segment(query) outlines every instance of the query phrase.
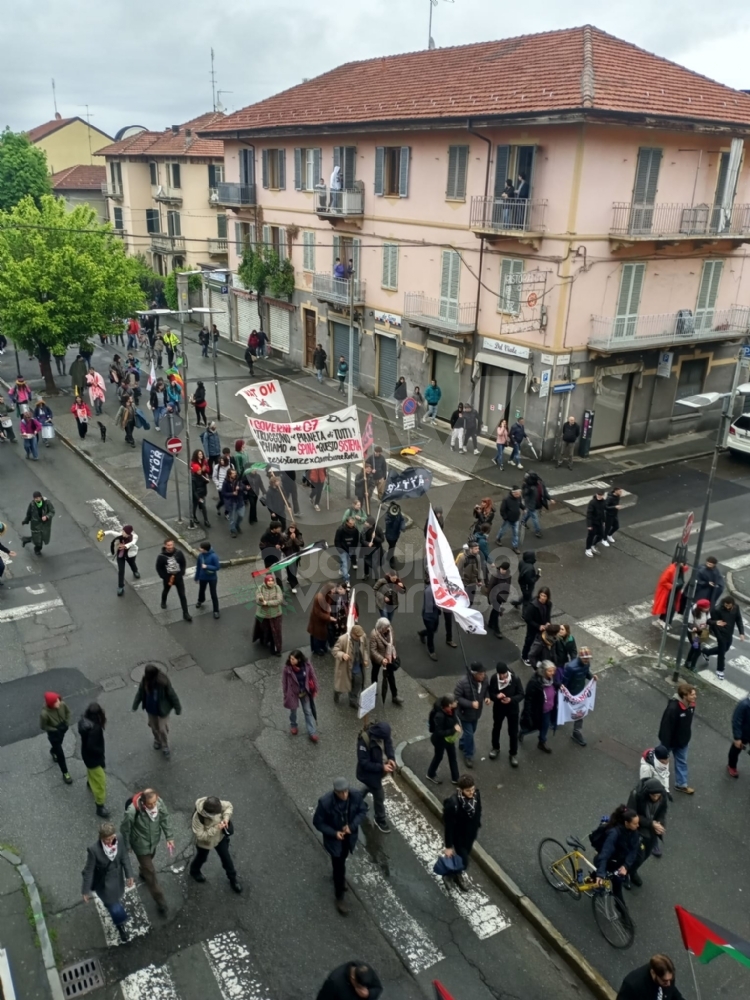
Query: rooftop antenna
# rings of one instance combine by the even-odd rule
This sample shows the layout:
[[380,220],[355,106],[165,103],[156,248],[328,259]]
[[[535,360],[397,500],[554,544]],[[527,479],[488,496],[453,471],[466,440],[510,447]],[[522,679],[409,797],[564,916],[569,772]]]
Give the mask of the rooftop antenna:
[[214,109],[217,112],[224,112],[225,108],[222,103],[221,98],[221,94],[232,93],[234,91],[224,90],[221,89],[216,92],[217,98]]
[[216,77],[214,65],[214,51],[212,46],[210,50],[211,66],[210,76],[212,85],[212,104],[214,112],[218,111],[217,106]]
[[[432,33],[432,23],[433,7],[437,7],[438,3],[438,0],[430,0],[429,22],[428,35],[428,51],[436,48]],[[445,0],[443,1],[453,3],[455,0]]]
[[86,119],[89,126],[87,131],[90,159],[90,164],[93,164],[93,155],[91,141],[91,124],[90,119],[92,115],[89,109],[89,104],[85,104],[80,107],[85,107],[86,111]]
[[53,101],[55,113],[55,118],[58,114],[58,109],[56,101],[56,94],[55,81],[53,77],[51,81],[53,97]]

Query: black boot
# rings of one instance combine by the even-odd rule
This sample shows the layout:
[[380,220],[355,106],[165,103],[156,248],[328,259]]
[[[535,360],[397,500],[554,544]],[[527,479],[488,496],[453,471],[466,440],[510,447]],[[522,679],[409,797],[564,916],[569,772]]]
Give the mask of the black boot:
[[128,943],[130,939],[129,935],[126,928],[124,924],[117,925],[117,929],[120,939],[124,943]]
[[234,877],[229,879],[231,888],[235,893],[240,894],[243,890],[242,884],[240,882],[236,874]]
[[100,817],[105,819],[110,817],[110,813],[104,805],[96,805],[96,814]]

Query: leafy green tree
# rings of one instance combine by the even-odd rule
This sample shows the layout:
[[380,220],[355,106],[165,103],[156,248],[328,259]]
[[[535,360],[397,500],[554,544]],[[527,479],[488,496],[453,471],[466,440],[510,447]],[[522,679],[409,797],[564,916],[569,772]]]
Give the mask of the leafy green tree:
[[46,156],[44,151],[33,145],[25,133],[15,133],[6,128],[0,135],[0,211],[8,211],[26,196],[31,196],[39,207],[43,195],[51,195],[52,191]]
[[260,329],[263,330],[263,301],[268,292],[275,298],[289,298],[293,294],[295,285],[293,264],[288,258],[282,259],[270,246],[258,245],[257,248],[246,247],[237,273],[245,286],[256,291],[258,313]]
[[164,296],[164,279],[153,270],[149,264],[146,257],[143,253],[138,253],[133,256],[138,262],[140,268],[139,275],[139,283],[149,305],[155,300],[160,308],[165,301]]
[[[178,296],[176,280],[176,275],[181,272],[188,270],[188,268],[176,268],[168,274],[164,280],[163,287],[164,298],[166,299],[167,307],[172,310],[177,310],[178,306]],[[188,291],[199,291],[202,286],[202,277],[198,274],[191,274],[188,279]]]
[[115,236],[110,225],[97,223],[95,212],[87,206],[81,206],[68,213],[62,201],[48,195],[43,197],[38,208],[31,197],[23,198],[12,210],[0,213],[0,328],[21,348],[38,357],[48,393],[57,392],[51,368],[51,356],[55,349],[76,345],[112,328],[113,321],[132,315],[146,304],[139,282],[139,263],[126,254],[122,241]]

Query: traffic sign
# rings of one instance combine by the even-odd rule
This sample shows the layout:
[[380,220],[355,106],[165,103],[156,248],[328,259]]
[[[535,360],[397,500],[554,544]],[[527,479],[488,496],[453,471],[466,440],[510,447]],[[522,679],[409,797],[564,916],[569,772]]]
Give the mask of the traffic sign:
[[405,415],[403,419],[403,426],[405,430],[410,430],[416,428],[416,416],[412,414],[413,415]]
[[411,397],[407,397],[402,404],[402,410],[404,415],[408,416],[416,413],[418,406],[417,401]]
[[690,512],[687,516],[683,529],[682,537],[681,546],[687,546],[689,542],[694,522],[694,513]]
[[174,437],[167,440],[166,445],[167,450],[172,454],[175,455],[179,454],[181,452],[183,445],[181,439]]
[[750,358],[750,345],[747,345],[743,347],[743,354],[744,358]]
[[575,388],[575,383],[566,383],[562,384],[553,386],[553,394],[556,394],[572,392]]

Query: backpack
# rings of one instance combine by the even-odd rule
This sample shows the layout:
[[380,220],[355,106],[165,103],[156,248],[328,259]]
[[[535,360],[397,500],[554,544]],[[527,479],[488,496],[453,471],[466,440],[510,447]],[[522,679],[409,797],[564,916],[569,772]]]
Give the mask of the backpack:
[[433,704],[428,717],[428,730],[431,735],[435,732],[435,716],[440,706],[438,701],[436,700]]
[[608,832],[607,825],[610,816],[603,816],[598,827],[593,830],[589,835],[589,842],[598,854],[603,847]]

